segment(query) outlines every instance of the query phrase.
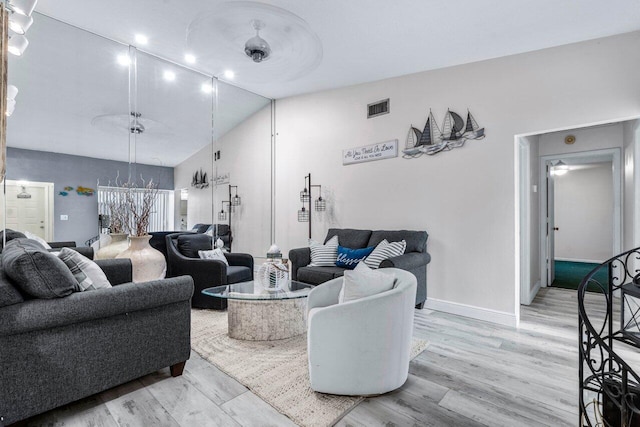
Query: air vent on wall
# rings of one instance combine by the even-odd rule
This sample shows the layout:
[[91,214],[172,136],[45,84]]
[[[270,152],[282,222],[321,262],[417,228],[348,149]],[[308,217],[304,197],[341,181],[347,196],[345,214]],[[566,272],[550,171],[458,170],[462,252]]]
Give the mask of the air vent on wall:
[[387,99],[370,104],[369,103],[367,107],[368,112],[367,114],[367,118],[372,118],[381,115],[389,113],[389,97]]

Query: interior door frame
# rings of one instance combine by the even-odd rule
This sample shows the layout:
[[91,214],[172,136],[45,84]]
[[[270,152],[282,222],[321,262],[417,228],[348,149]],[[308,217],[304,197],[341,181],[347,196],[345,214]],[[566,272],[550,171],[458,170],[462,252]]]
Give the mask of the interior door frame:
[[[54,183],[48,182],[29,181],[23,180],[6,180],[5,185],[40,187],[44,189],[45,213],[45,223],[46,227],[45,231],[45,239],[48,243],[54,241],[54,225],[55,221],[54,214]],[[5,193],[5,210],[4,214],[6,219],[6,190]]]
[[[561,160],[600,158],[606,157],[611,159],[612,163],[614,207],[613,216],[613,240],[612,255],[622,252],[622,222],[623,200],[623,173],[621,161],[622,156],[621,148],[611,148],[563,154],[557,154],[544,156],[540,156],[539,172],[540,204],[539,218],[540,220],[539,228],[540,248],[540,267],[541,287],[551,286],[547,279],[547,273],[546,262],[548,253],[547,249],[546,232],[547,222],[546,214],[547,191],[546,182],[547,166],[554,162]],[[553,233],[554,229],[549,231]]]

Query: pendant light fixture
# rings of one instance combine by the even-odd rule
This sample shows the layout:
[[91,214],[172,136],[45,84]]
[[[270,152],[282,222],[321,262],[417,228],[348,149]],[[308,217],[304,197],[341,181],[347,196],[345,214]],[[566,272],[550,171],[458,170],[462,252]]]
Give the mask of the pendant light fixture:
[[9,29],[15,33],[19,35],[24,35],[33,23],[33,18],[30,16],[20,14],[14,11],[10,14],[9,19]]
[[569,171],[569,166],[561,160],[560,160],[553,166],[552,170],[552,174],[557,176],[561,176],[565,174]]
[[31,16],[36,6],[38,0],[9,0],[9,7],[15,12],[19,14],[27,16]]
[[9,36],[8,47],[8,51],[12,54],[18,56],[22,56],[29,43],[27,39],[24,35],[14,34]]
[[7,4],[7,8],[9,12],[9,19],[8,26],[11,31],[8,44],[8,51],[12,54],[18,56],[22,56],[29,43],[27,38],[24,36],[33,23],[32,14],[36,6],[38,0],[9,0]]
[[7,106],[5,111],[5,115],[10,117],[13,113],[16,105],[16,101],[15,99],[18,93],[18,89],[16,86],[12,85],[8,85],[7,88]]

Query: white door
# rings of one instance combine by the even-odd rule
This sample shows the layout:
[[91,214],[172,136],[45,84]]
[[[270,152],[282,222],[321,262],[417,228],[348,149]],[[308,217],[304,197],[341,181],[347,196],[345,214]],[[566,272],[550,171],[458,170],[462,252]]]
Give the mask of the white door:
[[[53,240],[53,231],[51,226],[52,220],[48,218],[50,210],[53,208],[49,206],[49,199],[50,199],[46,185],[40,185],[36,183],[28,183],[24,185],[18,185],[7,182],[6,187],[6,228],[22,232],[27,231],[49,241]],[[4,214],[4,200],[0,196],[0,220]]]
[[550,164],[547,164],[547,176],[546,180],[547,184],[546,219],[546,233],[547,237],[546,242],[546,249],[547,258],[546,256],[547,276],[547,286],[551,286],[555,278],[555,266],[554,262],[555,258],[554,251],[555,247],[554,236],[555,229],[554,210],[554,202],[555,198],[554,191],[554,178],[551,172],[551,168]]

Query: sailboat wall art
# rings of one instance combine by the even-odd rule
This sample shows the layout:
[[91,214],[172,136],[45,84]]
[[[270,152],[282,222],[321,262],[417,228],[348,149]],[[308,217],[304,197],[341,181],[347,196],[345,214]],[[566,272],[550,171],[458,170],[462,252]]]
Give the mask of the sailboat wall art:
[[403,157],[408,159],[420,157],[424,154],[431,155],[461,147],[469,140],[479,140],[485,137],[484,128],[481,128],[468,109],[466,121],[457,113],[448,109],[441,129],[439,126],[432,111],[430,110],[425,126],[422,131],[411,125],[407,135],[405,148],[403,151]]

